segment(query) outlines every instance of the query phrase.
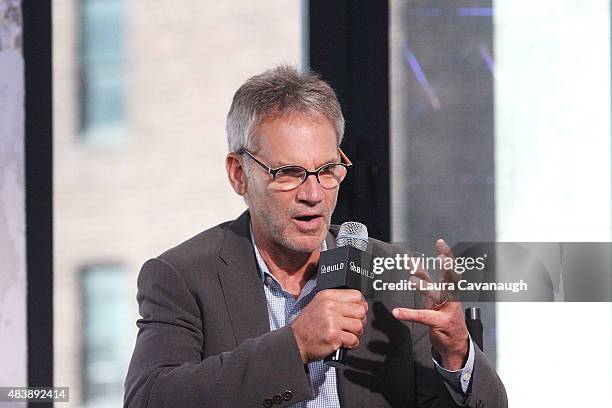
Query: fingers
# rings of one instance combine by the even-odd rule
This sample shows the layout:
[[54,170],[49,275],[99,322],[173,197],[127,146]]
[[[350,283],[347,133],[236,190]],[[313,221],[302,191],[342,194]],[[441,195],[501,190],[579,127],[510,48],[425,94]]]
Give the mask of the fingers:
[[367,321],[368,305],[359,291],[347,289],[328,289],[317,293],[314,298],[304,309],[291,324],[291,325],[302,360],[305,363],[322,359],[340,347],[355,348],[359,346],[359,338],[363,333]]
[[436,325],[440,319],[440,312],[432,310],[420,309],[396,308],[391,312],[396,319],[404,321],[410,321],[430,326]]
[[453,268],[454,262],[454,256],[448,244],[441,238],[436,241],[436,249],[439,254],[438,257],[440,260],[442,267],[442,281],[449,282],[457,283],[459,280],[459,274],[455,273]]
[[354,349],[358,347],[359,345],[359,337],[354,334],[347,332],[342,332],[340,335],[340,340],[342,344],[342,347],[350,349]]
[[361,302],[359,304],[345,303],[337,303],[333,306],[336,308],[336,312],[341,316],[337,321],[337,327],[341,330],[353,333],[359,336],[363,334],[367,321],[367,303]]
[[417,262],[417,259],[413,258],[410,258],[412,275],[428,282],[432,282],[431,276],[430,276],[428,272],[423,266],[422,262]]
[[[344,289],[342,290],[325,290],[320,293],[328,292],[326,296],[322,296],[318,300],[323,306],[323,312],[329,319],[329,327],[336,330],[349,332],[358,336],[362,335],[367,321],[368,303],[362,300],[361,293],[357,291],[350,291],[355,292],[342,299],[351,299],[351,302],[347,302],[339,301],[336,295],[340,292],[344,292],[349,290]],[[357,298],[358,302],[354,302]]]
[[451,249],[446,242],[442,239],[438,239],[436,242],[436,249],[439,254],[437,258],[439,258],[442,271],[445,272],[452,271],[454,256],[452,253]]
[[348,303],[339,302],[333,303],[330,307],[334,308],[344,317],[362,320],[366,317],[368,309],[367,302],[359,302],[358,304],[352,303]]
[[316,296],[322,297],[330,299],[341,302],[349,302],[356,303],[361,302],[364,300],[363,296],[360,291],[352,289],[328,289],[320,291]]
[[429,308],[435,304],[441,304],[446,300],[447,302],[450,297],[447,290],[429,289],[421,288],[421,286],[417,279],[413,279],[411,276],[410,280],[416,282],[415,290],[419,293],[425,296],[425,307]]
[[339,323],[340,329],[344,332],[349,332],[358,336],[362,335],[364,331],[364,324],[361,319],[343,318]]
[[[411,276],[409,280],[415,283],[415,287],[417,291],[425,296],[431,304],[435,303],[439,303],[442,296],[440,290],[426,289],[429,283],[433,283],[433,281],[427,270],[423,266],[422,262],[416,262],[414,258],[411,258],[412,268]],[[426,284],[422,286],[420,281],[424,281]],[[430,303],[426,306],[429,307]]]
[[317,301],[326,303],[326,307],[332,311],[338,311],[342,316],[359,319],[365,321],[366,316],[369,308],[360,291],[349,289],[327,289],[318,293],[315,297]]
[[443,239],[439,238],[436,242],[436,249],[438,253],[452,258],[453,256],[451,249],[448,245]]
[[[419,263],[417,268],[409,279],[411,281],[415,283],[415,287],[416,291],[427,297],[428,302],[426,306],[429,307],[433,304],[440,303],[445,296],[440,290],[434,289],[427,289],[429,283],[433,283],[432,279],[428,272]],[[422,286],[420,281],[424,281],[426,283]]]

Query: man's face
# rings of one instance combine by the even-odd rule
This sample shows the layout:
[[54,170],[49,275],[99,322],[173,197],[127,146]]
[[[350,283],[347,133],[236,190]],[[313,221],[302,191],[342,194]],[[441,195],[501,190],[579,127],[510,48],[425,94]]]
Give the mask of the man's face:
[[[319,184],[315,176],[309,176],[300,186],[288,191],[279,191],[269,187],[272,177],[261,167],[251,161],[246,194],[254,229],[260,238],[292,250],[302,252],[312,252],[319,250],[328,230],[332,214],[336,204],[338,188],[326,189]],[[257,128],[255,134],[257,150],[251,153],[272,169],[285,165],[298,165],[312,171],[327,163],[338,161],[338,154],[335,129],[330,121],[325,117],[297,113],[270,117],[264,120]]]

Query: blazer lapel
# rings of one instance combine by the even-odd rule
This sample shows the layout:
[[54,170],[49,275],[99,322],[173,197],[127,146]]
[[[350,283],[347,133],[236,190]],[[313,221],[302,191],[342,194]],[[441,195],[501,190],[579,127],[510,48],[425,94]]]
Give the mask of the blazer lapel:
[[220,251],[220,256],[223,261],[218,272],[219,279],[236,340],[236,344],[240,344],[244,340],[262,335],[270,330],[267,306],[262,280],[259,275],[252,245],[250,240],[248,211],[246,211],[231,224],[226,232]]

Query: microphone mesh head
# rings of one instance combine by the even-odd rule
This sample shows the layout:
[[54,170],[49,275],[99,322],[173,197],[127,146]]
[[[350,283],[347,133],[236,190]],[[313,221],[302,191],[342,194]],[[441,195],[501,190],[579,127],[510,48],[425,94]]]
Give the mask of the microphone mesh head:
[[367,249],[368,243],[368,233],[367,228],[363,223],[349,221],[342,224],[336,239],[336,247],[351,246],[364,251]]

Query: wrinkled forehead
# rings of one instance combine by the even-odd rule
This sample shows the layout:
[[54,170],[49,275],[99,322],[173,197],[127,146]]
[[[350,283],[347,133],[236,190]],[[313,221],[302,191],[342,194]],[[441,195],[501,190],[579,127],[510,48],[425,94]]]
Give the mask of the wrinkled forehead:
[[263,119],[256,128],[254,134],[255,150],[259,156],[269,159],[272,165],[299,164],[308,164],[325,163],[337,160],[337,142],[336,131],[331,121],[323,115],[317,113],[291,112],[293,113],[273,114]]

